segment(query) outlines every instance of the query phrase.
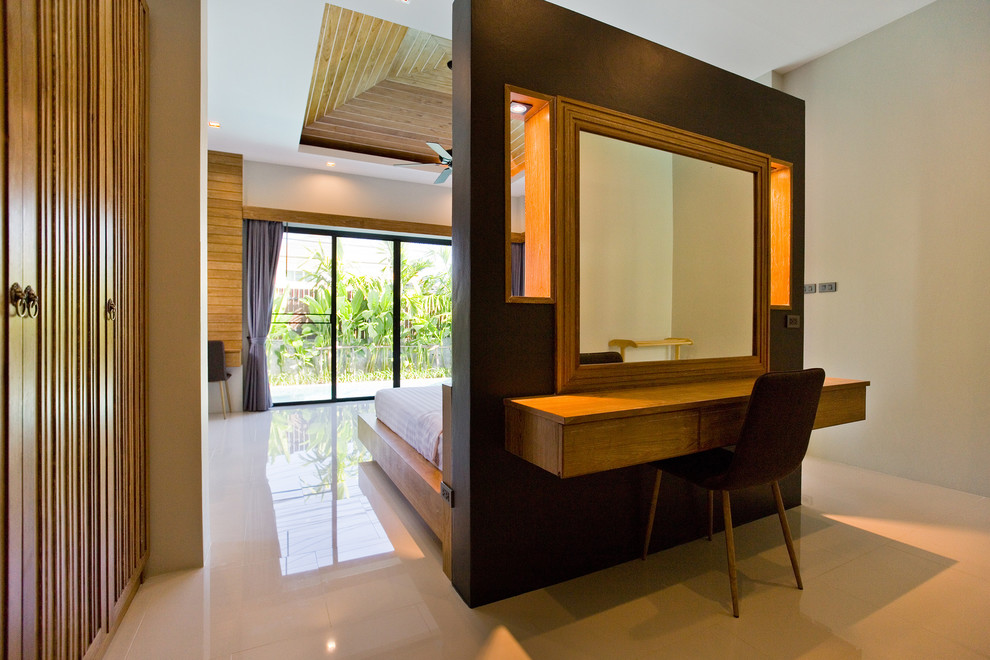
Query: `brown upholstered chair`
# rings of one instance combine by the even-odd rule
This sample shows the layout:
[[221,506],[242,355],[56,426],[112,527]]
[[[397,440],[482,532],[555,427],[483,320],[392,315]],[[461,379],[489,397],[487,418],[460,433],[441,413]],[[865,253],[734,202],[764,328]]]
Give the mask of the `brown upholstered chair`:
[[668,472],[709,490],[709,540],[711,536],[713,509],[713,491],[721,491],[725,528],[727,557],[734,617],[739,617],[738,590],[729,491],[769,484],[772,488],[781,525],[798,588],[803,588],[796,556],[780,493],[778,481],[798,468],[806,454],[825,376],[823,369],[814,368],[801,371],[766,373],[756,379],[749,402],[743,427],[734,452],[721,448],[660,461],[653,463],[657,470],[643,553],[644,560],[648,552],[659,492],[662,473]]
[[224,345],[223,341],[216,340],[208,341],[208,383],[217,382],[219,383],[223,415],[225,419],[227,411],[230,407],[229,390],[227,386],[227,382],[231,375],[226,369],[225,360]]

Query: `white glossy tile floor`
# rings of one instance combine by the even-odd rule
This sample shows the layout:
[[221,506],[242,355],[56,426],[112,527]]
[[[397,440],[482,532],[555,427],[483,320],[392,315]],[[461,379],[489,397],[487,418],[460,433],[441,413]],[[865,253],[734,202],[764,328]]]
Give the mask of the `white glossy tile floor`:
[[737,527],[741,618],[732,618],[722,536],[690,543],[574,580],[472,610],[465,606],[441,572],[438,545],[374,464],[358,468],[364,450],[354,442],[356,411],[370,408],[366,403],[276,409],[272,412],[211,418],[209,432],[211,549],[207,568],[154,577],[143,583],[107,653],[109,658],[446,658],[463,659],[566,658],[990,658],[990,499],[814,459],[805,461],[803,505],[788,512],[798,549],[806,589],[796,590],[776,516]]

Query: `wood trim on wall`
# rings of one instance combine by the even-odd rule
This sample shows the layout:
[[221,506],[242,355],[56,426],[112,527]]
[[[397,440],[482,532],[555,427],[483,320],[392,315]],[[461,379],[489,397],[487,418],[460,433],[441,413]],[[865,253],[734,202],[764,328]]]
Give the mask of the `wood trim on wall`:
[[242,313],[243,227],[242,205],[243,197],[243,155],[209,150],[207,191],[208,203],[208,338],[224,342],[227,365],[231,367],[241,367],[243,343]]
[[451,237],[451,227],[447,225],[403,221],[320,213],[263,207],[245,206],[243,210],[243,218],[288,223],[295,223],[384,232]]

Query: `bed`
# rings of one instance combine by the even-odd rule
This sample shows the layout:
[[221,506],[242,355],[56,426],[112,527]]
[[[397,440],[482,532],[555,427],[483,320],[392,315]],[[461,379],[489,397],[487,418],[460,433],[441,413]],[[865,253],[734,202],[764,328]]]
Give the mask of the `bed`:
[[[450,578],[450,528],[451,508],[442,496],[442,483],[450,484],[450,418],[451,388],[447,385],[429,386],[383,390],[376,395],[376,412],[359,415],[358,436],[374,459],[441,542],[444,572]],[[390,422],[383,421],[380,415]]]

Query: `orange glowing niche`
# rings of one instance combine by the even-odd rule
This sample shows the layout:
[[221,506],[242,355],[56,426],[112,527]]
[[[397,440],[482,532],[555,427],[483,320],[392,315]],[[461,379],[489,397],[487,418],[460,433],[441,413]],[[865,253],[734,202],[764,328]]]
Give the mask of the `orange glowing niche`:
[[[507,243],[506,294],[509,302],[552,302],[554,294],[553,268],[552,192],[551,163],[552,145],[553,99],[532,92],[506,87],[507,148],[507,173],[510,189],[519,188],[508,201],[506,215],[508,241],[523,244],[522,272],[514,286],[512,272],[516,268]],[[513,230],[513,216],[521,226]]]
[[791,308],[791,244],[792,188],[791,178],[792,166],[788,163],[774,161],[771,165],[770,184],[770,257],[771,263],[770,302],[772,307]]

